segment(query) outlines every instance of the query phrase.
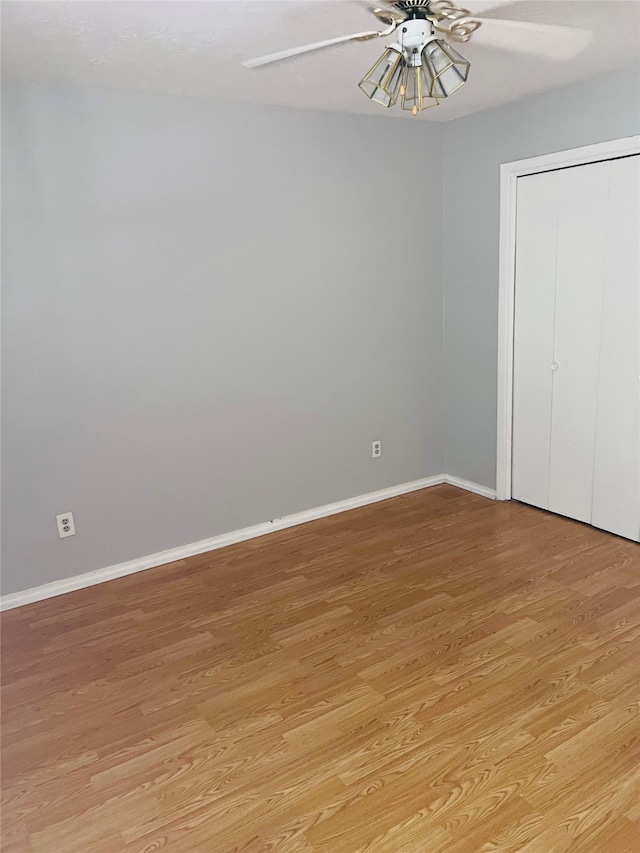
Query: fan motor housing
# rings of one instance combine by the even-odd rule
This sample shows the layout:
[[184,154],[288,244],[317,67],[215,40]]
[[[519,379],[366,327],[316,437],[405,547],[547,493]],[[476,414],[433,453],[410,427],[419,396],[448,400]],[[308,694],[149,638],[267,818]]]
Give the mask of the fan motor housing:
[[[475,30],[482,25],[479,21],[469,20],[469,11],[456,5],[450,0],[385,0],[387,6],[382,9],[372,9],[373,14],[383,23],[397,26],[411,20],[428,20],[437,31],[456,41],[467,42]],[[397,13],[390,10],[392,6],[397,9]]]
[[[469,14],[467,10],[462,9],[449,0],[385,0],[387,8],[391,6],[396,8],[404,20],[412,18],[419,18],[437,20],[441,18],[454,19]],[[378,18],[386,22],[393,13],[382,9],[373,11]]]
[[387,0],[386,5],[388,9],[376,10],[373,13],[382,20],[383,16],[385,20],[394,15],[389,8],[389,6],[394,6],[398,12],[397,20],[406,20],[412,18],[427,18],[431,13],[429,6],[429,0]]
[[429,0],[392,0],[393,5],[402,10],[410,13],[413,12],[422,12],[426,15],[429,11]]

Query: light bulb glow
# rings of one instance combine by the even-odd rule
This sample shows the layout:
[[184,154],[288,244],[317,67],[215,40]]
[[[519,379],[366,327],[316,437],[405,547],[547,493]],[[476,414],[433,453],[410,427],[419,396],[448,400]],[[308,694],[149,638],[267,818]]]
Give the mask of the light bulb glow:
[[406,93],[406,87],[403,85],[400,86],[399,95],[402,97],[404,97]]
[[418,113],[418,107],[414,105],[412,112],[413,116],[416,116]]

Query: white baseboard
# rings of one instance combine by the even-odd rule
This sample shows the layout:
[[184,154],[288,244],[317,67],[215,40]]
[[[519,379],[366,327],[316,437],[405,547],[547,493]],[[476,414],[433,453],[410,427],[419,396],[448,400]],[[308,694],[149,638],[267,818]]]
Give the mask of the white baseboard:
[[482,496],[496,501],[496,490],[488,488],[452,475],[443,475],[443,482]]
[[447,483],[484,496],[495,499],[495,491],[464,480],[446,475],[436,475],[340,501],[214,537],[87,573],[4,596],[0,600],[0,610],[11,609],[87,587],[220,548],[325,517],[443,483]]

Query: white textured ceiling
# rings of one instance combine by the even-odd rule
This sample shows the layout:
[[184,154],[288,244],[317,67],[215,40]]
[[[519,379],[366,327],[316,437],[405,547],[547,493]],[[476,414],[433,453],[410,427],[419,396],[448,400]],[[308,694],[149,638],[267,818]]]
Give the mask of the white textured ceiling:
[[[2,58],[4,79],[41,81],[179,95],[202,98],[406,117],[398,107],[387,110],[368,101],[356,86],[358,81],[381,52],[382,41],[354,42],[252,71],[241,67],[241,60],[311,42],[382,27],[359,0],[71,0],[2,0]],[[472,62],[469,82],[438,108],[421,114],[420,119],[447,120],[638,62],[640,53],[640,0],[518,0],[486,13],[490,16],[593,29],[597,36],[581,55],[563,62],[465,44],[458,49]],[[475,12],[493,4],[474,0],[459,3]]]

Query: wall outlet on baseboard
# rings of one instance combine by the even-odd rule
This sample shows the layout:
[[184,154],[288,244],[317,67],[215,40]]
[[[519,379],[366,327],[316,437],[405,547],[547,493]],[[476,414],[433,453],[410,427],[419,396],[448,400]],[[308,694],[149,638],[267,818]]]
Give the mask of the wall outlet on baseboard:
[[75,535],[75,527],[72,512],[68,512],[57,515],[56,519],[59,537],[63,538]]
[[372,457],[377,458],[381,456],[381,440],[376,440],[372,442]]

